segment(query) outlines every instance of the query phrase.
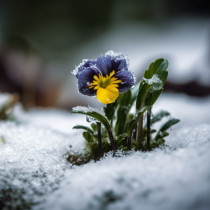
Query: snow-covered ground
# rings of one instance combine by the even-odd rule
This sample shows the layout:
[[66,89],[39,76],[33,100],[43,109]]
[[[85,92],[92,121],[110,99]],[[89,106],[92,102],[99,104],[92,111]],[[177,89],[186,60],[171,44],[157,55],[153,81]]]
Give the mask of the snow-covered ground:
[[[67,153],[71,151],[79,151],[83,149],[84,143],[81,132],[72,130],[72,126],[81,122],[85,117],[73,115],[66,111],[42,109],[37,109],[25,112],[19,106],[15,108],[15,115],[19,123],[0,121],[0,209],[11,209],[64,210],[68,209],[77,210],[95,209],[124,210],[151,209],[170,210],[198,210],[210,209],[210,169],[209,165],[210,155],[210,98],[198,99],[176,94],[163,94],[158,101],[153,110],[155,112],[161,109],[168,110],[175,117],[182,121],[172,129],[166,140],[168,147],[145,153],[141,152],[133,152],[126,156],[120,154],[114,158],[109,154],[97,163],[93,162],[80,166],[72,166],[66,161]],[[0,103],[5,100],[6,96],[0,96]]]

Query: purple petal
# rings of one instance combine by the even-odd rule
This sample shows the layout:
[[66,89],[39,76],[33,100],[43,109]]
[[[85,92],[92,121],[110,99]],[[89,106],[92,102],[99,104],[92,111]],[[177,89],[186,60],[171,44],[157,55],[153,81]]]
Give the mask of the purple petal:
[[119,79],[120,81],[121,79],[121,83],[119,83],[119,87],[118,88],[120,93],[124,92],[130,89],[134,84],[134,77],[132,73],[128,71],[119,71],[113,76]]
[[94,88],[89,88],[90,83],[93,81],[93,77],[94,75],[98,75],[99,73],[98,69],[94,67],[89,67],[82,71],[78,78],[78,86],[79,92],[85,95],[92,96],[96,95],[96,90],[92,89]]
[[98,57],[97,62],[96,64],[98,68],[104,76],[107,75],[108,75],[114,70],[116,72],[124,70],[128,70],[127,65],[126,59],[122,55],[118,54],[114,55],[105,54]]
[[77,75],[76,73],[77,80],[79,77],[79,76],[82,72],[83,71],[87,68],[93,66],[97,65],[96,64],[96,61],[92,60],[88,60],[78,66],[77,69],[78,67]]

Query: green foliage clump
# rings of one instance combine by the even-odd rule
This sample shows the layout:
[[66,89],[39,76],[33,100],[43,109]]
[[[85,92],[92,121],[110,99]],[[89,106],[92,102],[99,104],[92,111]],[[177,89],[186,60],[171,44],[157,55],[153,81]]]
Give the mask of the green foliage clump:
[[[168,131],[170,127],[179,122],[179,119],[169,118],[170,113],[166,111],[161,111],[153,115],[152,112],[152,107],[162,92],[168,75],[167,66],[168,68],[168,61],[161,58],[150,64],[149,68],[144,73],[144,77],[135,87],[120,95],[115,102],[104,107],[104,114],[92,108],[84,108],[79,107],[73,108],[72,113],[77,113],[86,115],[91,123],[90,127],[79,125],[72,127],[75,129],[80,129],[84,130],[83,134],[86,144],[86,155],[91,159],[98,160],[106,153],[112,151],[114,155],[117,149],[123,151],[136,150],[149,151],[165,144],[165,137],[169,135]],[[157,122],[161,123],[162,118],[169,119],[160,125],[159,129],[155,129],[154,126]],[[136,109],[134,114],[131,110],[132,106]],[[145,116],[147,120],[144,120]]]

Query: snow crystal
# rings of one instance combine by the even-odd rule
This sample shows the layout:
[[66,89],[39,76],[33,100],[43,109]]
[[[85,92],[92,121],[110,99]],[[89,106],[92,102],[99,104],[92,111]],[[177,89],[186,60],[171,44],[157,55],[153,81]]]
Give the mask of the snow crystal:
[[116,62],[120,60],[125,59],[126,61],[127,66],[129,67],[129,61],[128,57],[124,55],[121,53],[114,52],[113,50],[110,50],[106,52],[105,55],[106,56],[111,56],[115,61]]
[[143,78],[143,82],[144,81],[150,85],[154,84],[152,88],[155,90],[158,90],[162,88],[162,82],[156,74],[154,74],[152,78],[149,79]]
[[71,72],[74,76],[75,75],[78,73],[78,69],[82,67],[88,60],[89,59],[83,59],[81,63],[77,66],[75,66],[75,69]]

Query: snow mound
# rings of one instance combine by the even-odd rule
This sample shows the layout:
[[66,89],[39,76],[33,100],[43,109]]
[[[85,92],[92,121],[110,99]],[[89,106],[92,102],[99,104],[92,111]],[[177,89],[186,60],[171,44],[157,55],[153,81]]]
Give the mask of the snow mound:
[[210,202],[209,196],[210,194],[210,176],[209,163],[210,155],[209,151],[210,147],[210,125],[202,125],[195,128],[182,129],[170,139],[166,140],[170,148],[158,149],[150,153],[134,152],[131,155],[113,158],[109,156],[96,163],[90,163],[81,167],[77,167],[67,172],[59,190],[54,193],[50,196],[45,204],[37,207],[34,209],[50,209],[54,210],[61,209],[68,209],[68,208],[85,210],[92,209],[108,209],[112,210],[117,209],[124,210],[128,209],[132,210],[145,209],[151,210],[156,209],[166,210],[187,209],[193,210],[196,209],[208,209]]
[[[43,196],[56,189],[61,181],[65,171],[69,167],[65,155],[70,148],[69,147],[71,139],[63,134],[55,133],[53,130],[38,128],[34,126],[23,124],[24,125],[8,122],[4,123],[0,122],[0,134],[2,141],[0,141],[0,201],[4,200],[5,209],[14,209],[18,208],[23,209],[27,208],[31,205],[41,202],[44,198]],[[1,208],[1,201],[0,206]]]

